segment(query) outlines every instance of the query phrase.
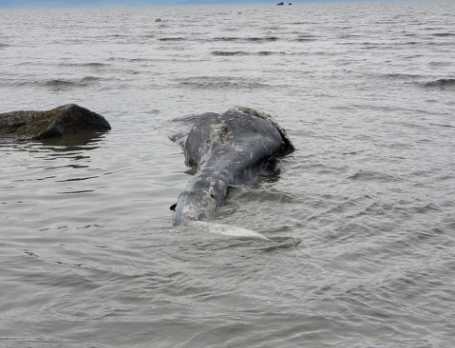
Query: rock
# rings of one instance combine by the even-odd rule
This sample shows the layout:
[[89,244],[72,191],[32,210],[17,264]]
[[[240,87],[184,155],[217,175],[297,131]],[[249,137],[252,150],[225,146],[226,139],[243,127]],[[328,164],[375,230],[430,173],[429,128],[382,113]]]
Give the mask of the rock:
[[95,134],[99,132],[105,132],[111,129],[110,125],[104,117],[89,110],[74,104],[67,104],[48,111],[19,111],[4,113],[0,113],[0,135],[13,136],[23,139],[35,139],[39,140],[57,137],[72,136],[82,134]]
[[157,18],[156,17],[155,22],[159,23],[157,22],[162,22],[162,19],[161,18]]

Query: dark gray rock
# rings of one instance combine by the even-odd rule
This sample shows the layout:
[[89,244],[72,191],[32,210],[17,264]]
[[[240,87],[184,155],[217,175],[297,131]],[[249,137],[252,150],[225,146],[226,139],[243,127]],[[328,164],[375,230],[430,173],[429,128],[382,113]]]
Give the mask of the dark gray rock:
[[19,111],[4,113],[0,113],[0,136],[13,136],[22,139],[35,139],[39,140],[57,137],[74,136],[74,135],[105,132],[111,129],[110,125],[104,117],[87,109],[74,104],[68,104],[46,111]]

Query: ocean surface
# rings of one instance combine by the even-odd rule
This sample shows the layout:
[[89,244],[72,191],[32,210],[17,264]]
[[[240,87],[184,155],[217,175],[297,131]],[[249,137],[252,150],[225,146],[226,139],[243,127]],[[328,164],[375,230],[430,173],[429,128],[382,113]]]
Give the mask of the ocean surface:
[[[376,3],[275,6],[193,6],[132,8],[0,10],[0,111],[47,109],[75,102],[107,117],[113,131],[83,144],[65,145],[0,139],[0,347],[66,347],[248,347],[455,348],[455,5],[454,1],[417,3]],[[272,242],[222,236],[191,228],[173,228],[170,207],[188,182],[182,149],[169,140],[174,118],[205,112],[223,112],[238,104],[272,114],[293,141],[297,151],[281,161],[281,176],[252,187],[235,187],[214,222],[251,229],[271,238]]]

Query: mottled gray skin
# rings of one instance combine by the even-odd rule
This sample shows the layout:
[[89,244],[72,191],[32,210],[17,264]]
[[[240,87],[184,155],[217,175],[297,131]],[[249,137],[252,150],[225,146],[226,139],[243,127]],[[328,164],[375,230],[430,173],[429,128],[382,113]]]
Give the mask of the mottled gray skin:
[[89,110],[74,104],[68,104],[46,111],[19,111],[4,113],[0,113],[0,135],[13,136],[22,139],[37,139],[39,140],[68,135],[77,135],[82,133],[95,132],[104,132],[112,129],[104,117]]
[[269,116],[247,108],[238,108],[229,110],[223,114],[209,113],[196,117],[192,128],[188,135],[184,144],[185,159],[187,164],[195,175],[188,185],[185,191],[181,193],[175,206],[174,225],[181,225],[193,220],[204,220],[214,217],[217,207],[223,206],[229,186],[245,183],[257,177],[274,159],[292,152],[294,148],[284,132]]

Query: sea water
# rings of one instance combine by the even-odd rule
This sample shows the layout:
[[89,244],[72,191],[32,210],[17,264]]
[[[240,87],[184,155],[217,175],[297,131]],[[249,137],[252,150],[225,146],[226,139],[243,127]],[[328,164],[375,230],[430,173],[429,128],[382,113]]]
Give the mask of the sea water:
[[[0,111],[47,109],[75,102],[107,117],[113,131],[87,143],[68,145],[0,140],[0,347],[366,347],[452,348],[455,344],[455,13],[453,2],[369,2],[283,6],[255,5],[69,9],[0,9]],[[270,113],[287,132],[297,151],[281,161],[279,177],[252,187],[235,187],[213,223],[253,230],[268,238],[302,241],[275,248],[269,241],[244,240],[172,227],[171,206],[188,181],[182,150],[168,139],[171,119],[209,111],[222,112],[238,104]]]

